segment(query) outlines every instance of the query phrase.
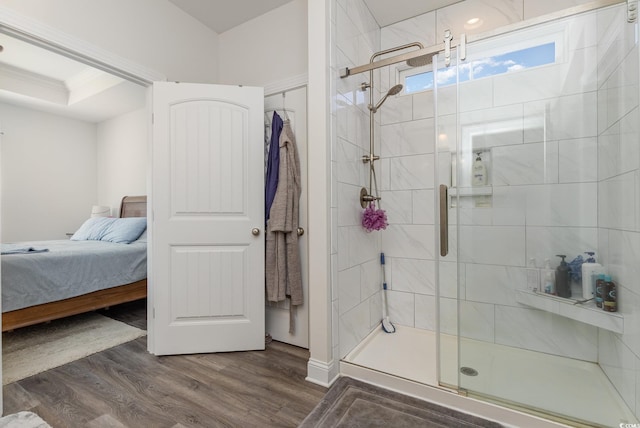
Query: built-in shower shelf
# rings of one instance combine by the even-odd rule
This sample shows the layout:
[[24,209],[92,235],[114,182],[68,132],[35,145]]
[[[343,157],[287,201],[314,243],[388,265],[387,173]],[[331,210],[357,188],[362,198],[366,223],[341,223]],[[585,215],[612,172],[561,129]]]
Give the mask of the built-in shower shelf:
[[580,304],[576,304],[577,300],[564,298],[547,294],[543,294],[526,290],[516,290],[516,300],[520,303],[532,307],[595,326],[621,334],[624,332],[624,319],[622,315],[616,312],[607,312],[602,309],[597,307],[593,300]]
[[493,194],[493,186],[480,186],[476,187],[452,187],[448,189],[449,196],[459,196],[463,197],[470,196],[485,196]]

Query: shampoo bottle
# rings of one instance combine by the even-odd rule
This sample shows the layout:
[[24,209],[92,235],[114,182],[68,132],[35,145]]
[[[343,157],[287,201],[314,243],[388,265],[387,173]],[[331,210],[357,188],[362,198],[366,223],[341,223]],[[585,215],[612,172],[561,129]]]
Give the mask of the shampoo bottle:
[[617,312],[617,293],[616,284],[612,281],[610,276],[606,275],[605,278],[605,292],[603,298],[603,310],[610,312]]
[[597,263],[594,257],[595,253],[593,252],[585,252],[589,256],[581,266],[582,280],[582,295],[583,299],[588,300],[594,298],[595,285],[596,275],[603,272],[602,267],[599,263]]
[[488,182],[486,165],[485,164],[481,157],[481,153],[479,151],[473,164],[472,173],[472,186],[486,186]]
[[566,255],[556,255],[561,258],[561,262],[556,271],[556,292],[559,297],[567,298],[571,298],[570,277],[570,272],[569,267],[565,260]]
[[611,278],[607,275],[599,274],[597,276],[595,290],[595,294],[594,294],[597,307],[602,308],[603,306],[603,301],[606,285],[606,277]]

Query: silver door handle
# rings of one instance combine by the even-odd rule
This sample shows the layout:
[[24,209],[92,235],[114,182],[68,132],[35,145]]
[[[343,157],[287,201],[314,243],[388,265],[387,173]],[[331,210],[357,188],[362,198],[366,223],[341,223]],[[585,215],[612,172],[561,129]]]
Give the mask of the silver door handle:
[[444,257],[448,254],[448,189],[446,185],[441,184],[439,187],[440,192],[439,194],[440,216],[440,255]]
[[300,227],[298,227],[297,230],[297,235],[300,236],[304,235],[305,231],[304,228]]
[[253,228],[251,231],[251,232],[254,236],[258,236],[260,233],[260,229],[258,228]]

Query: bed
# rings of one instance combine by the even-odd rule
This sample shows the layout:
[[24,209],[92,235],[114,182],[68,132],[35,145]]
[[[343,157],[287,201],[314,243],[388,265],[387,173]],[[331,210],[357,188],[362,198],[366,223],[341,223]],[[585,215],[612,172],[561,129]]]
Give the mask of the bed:
[[[147,297],[146,263],[146,229],[139,238],[128,244],[97,240],[57,240],[20,243],[16,254],[2,255],[2,332],[39,323],[87,312],[141,299]],[[146,217],[146,196],[125,196],[121,202],[120,218]],[[8,253],[13,251],[9,245]]]

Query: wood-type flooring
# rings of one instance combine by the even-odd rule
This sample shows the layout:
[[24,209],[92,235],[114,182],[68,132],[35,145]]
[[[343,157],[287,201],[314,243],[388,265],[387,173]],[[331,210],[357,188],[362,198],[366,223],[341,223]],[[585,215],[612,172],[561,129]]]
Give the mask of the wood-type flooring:
[[[324,396],[327,389],[305,381],[308,350],[273,341],[262,351],[156,357],[147,352],[146,337],[135,340],[5,386],[4,391],[4,414],[27,410],[35,412],[54,428],[99,427],[159,427],[296,427]],[[140,328],[146,328],[145,302],[117,306],[101,313]]]

